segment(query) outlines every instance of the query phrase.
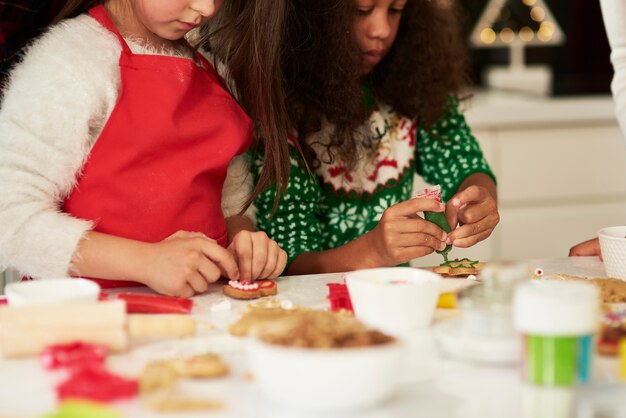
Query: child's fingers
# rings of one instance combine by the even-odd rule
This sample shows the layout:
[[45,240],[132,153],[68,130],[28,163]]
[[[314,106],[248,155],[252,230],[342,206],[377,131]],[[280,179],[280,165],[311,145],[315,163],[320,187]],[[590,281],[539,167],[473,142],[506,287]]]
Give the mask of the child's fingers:
[[485,218],[475,223],[466,223],[450,233],[447,239],[452,243],[459,239],[463,239],[481,233],[490,229],[489,225],[486,218]]
[[263,279],[268,278],[271,273],[275,270],[278,259],[280,249],[278,245],[275,241],[271,240],[268,243],[267,261],[265,265],[259,276],[259,278]]
[[421,198],[414,198],[396,204],[390,207],[384,212],[383,216],[395,218],[402,217],[409,217],[414,215],[418,212],[430,211],[433,212],[442,212],[445,208],[443,204],[433,199]]
[[449,225],[453,231],[455,229],[459,222],[459,212],[460,208],[449,203],[447,205],[446,203],[446,208],[445,215]]
[[177,287],[175,291],[171,291],[163,292],[166,294],[170,296],[172,296],[186,298],[194,296],[195,293],[193,288],[190,286],[188,282],[187,282],[178,287]]
[[[462,243],[465,248],[468,241],[466,239],[470,237],[480,235],[482,240],[483,239],[490,235],[498,221],[497,215],[489,215],[474,223],[467,223],[451,232],[448,236],[448,242],[456,246],[462,246],[458,243]],[[482,236],[486,233],[486,236]],[[463,240],[465,241],[458,241]]]
[[489,192],[485,188],[476,186],[470,186],[465,189],[455,194],[449,202],[451,204],[458,208],[460,208],[472,202],[478,202],[483,200],[488,196]]
[[219,267],[222,273],[227,277],[233,280],[240,280],[240,272],[235,259],[231,253],[215,242],[203,241],[202,252]]
[[495,202],[492,200],[485,200],[483,201],[469,204],[460,210],[458,214],[460,222],[467,224],[468,223],[475,223],[488,216],[497,214],[497,208]]
[[430,254],[436,251],[432,247],[426,246],[415,246],[411,247],[406,247],[398,249],[397,256],[399,263],[407,262],[413,259],[425,256]]
[[429,234],[423,233],[403,233],[396,236],[394,242],[395,246],[400,248],[407,247],[423,246],[432,248],[434,250],[443,250],[446,246],[445,242]]
[[189,298],[195,295],[195,293],[193,289],[190,285],[186,285],[184,290],[182,294],[178,297]]
[[193,290],[195,294],[200,294],[206,292],[208,289],[208,284],[207,280],[203,277],[203,273],[198,272],[188,279],[187,283]]
[[269,238],[265,232],[260,231],[252,234],[252,264],[251,281],[259,278],[267,262],[268,258],[268,248]]
[[469,236],[465,238],[458,238],[453,241],[453,246],[461,248],[468,248],[485,239],[491,234],[491,230],[486,230],[488,231],[483,231],[477,234]]
[[205,293],[208,289],[208,284],[216,281],[220,278],[221,274],[219,267],[215,265],[212,261],[206,258],[200,262],[198,266],[198,270],[199,274],[197,278],[189,281],[194,290],[198,293]]
[[271,279],[278,277],[284,270],[286,266],[288,258],[288,254],[283,250],[279,248],[279,252],[277,261],[275,269],[269,276],[268,274],[268,278],[273,278]]
[[239,270],[240,275],[239,280],[246,281],[251,281],[252,277],[252,268],[253,248],[251,239],[247,239],[247,237],[241,236],[242,237],[237,236],[231,245]]
[[383,230],[386,235],[412,233],[416,233],[421,232],[432,236],[441,240],[445,240],[447,238],[447,234],[440,227],[433,223],[418,217],[417,219],[396,219],[388,221],[381,225]]

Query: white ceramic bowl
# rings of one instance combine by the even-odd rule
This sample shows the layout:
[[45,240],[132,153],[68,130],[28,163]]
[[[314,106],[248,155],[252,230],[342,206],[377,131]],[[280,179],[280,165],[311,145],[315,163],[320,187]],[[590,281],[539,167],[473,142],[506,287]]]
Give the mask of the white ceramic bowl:
[[93,302],[97,301],[100,292],[100,288],[98,284],[90,280],[77,278],[56,278],[54,279],[46,279],[15,282],[8,284],[5,289],[6,294],[9,306],[31,306],[36,305],[59,304]]
[[395,267],[360,270],[348,273],[345,278],[355,315],[359,320],[372,327],[380,329],[390,334],[396,335],[420,328],[429,326],[432,320],[441,288],[441,277],[430,271],[404,267]]
[[600,245],[606,271],[608,276],[626,280],[626,226],[614,226],[601,229],[598,233]]
[[282,405],[314,411],[333,412],[359,410],[374,406],[390,398],[397,388],[401,378],[401,361],[403,357],[403,346],[396,341],[384,345],[368,347],[328,349],[294,348],[270,344],[251,338],[247,345],[247,352],[249,365],[262,393],[268,398]]

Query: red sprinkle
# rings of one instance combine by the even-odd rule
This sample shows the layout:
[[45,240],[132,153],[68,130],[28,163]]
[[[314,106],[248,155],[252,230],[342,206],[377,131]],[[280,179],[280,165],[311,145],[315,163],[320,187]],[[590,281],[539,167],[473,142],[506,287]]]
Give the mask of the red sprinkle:
[[331,311],[335,312],[341,310],[348,310],[353,312],[353,308],[351,302],[350,296],[346,285],[338,283],[328,283],[327,286],[329,290],[328,298],[330,302],[330,307]]

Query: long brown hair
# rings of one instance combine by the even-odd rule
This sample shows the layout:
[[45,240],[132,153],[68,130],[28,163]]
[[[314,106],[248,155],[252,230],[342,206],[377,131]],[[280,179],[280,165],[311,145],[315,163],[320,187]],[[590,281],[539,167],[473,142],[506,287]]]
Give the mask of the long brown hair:
[[[283,85],[281,59],[283,30],[285,26],[286,8],[289,0],[225,0],[218,13],[209,23],[208,28],[196,42],[200,45],[210,48],[218,60],[225,64],[236,87],[238,100],[255,124],[256,138],[261,138],[256,145],[261,148],[265,156],[265,163],[254,190],[242,209],[247,208],[257,195],[267,187],[275,183],[278,191],[284,190],[288,182],[289,170],[289,160],[287,142],[288,122]],[[104,1],[100,0],[69,0],[54,21],[58,22],[62,19],[75,16]],[[278,203],[279,193],[276,194],[275,207]]]
[[209,22],[210,34],[205,40],[205,46],[213,52],[218,60],[225,63],[235,83],[239,100],[255,123],[257,143],[264,155],[264,164],[252,194],[245,203],[243,211],[265,189],[275,183],[277,192],[274,203],[274,210],[279,202],[280,191],[286,189],[289,173],[289,160],[287,138],[289,123],[283,84],[282,63],[282,52],[286,13],[290,0],[226,0],[216,17]]
[[[361,145],[373,152],[377,146],[361,128],[371,114],[363,102],[363,81],[360,75],[360,56],[352,32],[352,23],[355,11],[353,0],[293,0],[294,8],[290,14],[289,31],[285,40],[287,51],[284,66],[288,110],[292,124],[298,131],[299,142],[308,163],[317,168],[321,162],[306,138],[321,129],[324,119],[334,125],[334,131],[324,144],[331,161],[339,155],[351,169],[358,158],[357,148]],[[417,119],[422,126],[432,126],[444,113],[451,96],[459,97],[461,88],[468,84],[466,50],[461,34],[458,12],[450,8],[445,8],[436,0],[408,0],[403,12],[396,40],[386,57],[378,64],[369,76],[375,95],[381,102],[389,105],[404,116]]]

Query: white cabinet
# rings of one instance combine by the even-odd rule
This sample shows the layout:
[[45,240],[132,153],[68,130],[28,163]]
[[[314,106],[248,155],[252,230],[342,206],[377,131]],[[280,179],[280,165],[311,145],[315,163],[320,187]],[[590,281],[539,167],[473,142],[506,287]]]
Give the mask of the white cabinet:
[[[544,98],[508,95],[501,93],[480,93],[464,104],[466,118],[498,179],[499,206],[501,221],[493,235],[486,241],[470,249],[454,249],[451,256],[477,258],[490,261],[564,257],[572,245],[595,236],[598,229],[606,226],[626,224],[626,142],[622,137],[614,115],[614,104],[610,96],[593,97]],[[415,265],[431,265],[439,263],[441,258],[438,254],[414,261]],[[424,187],[420,179],[417,187]]]

